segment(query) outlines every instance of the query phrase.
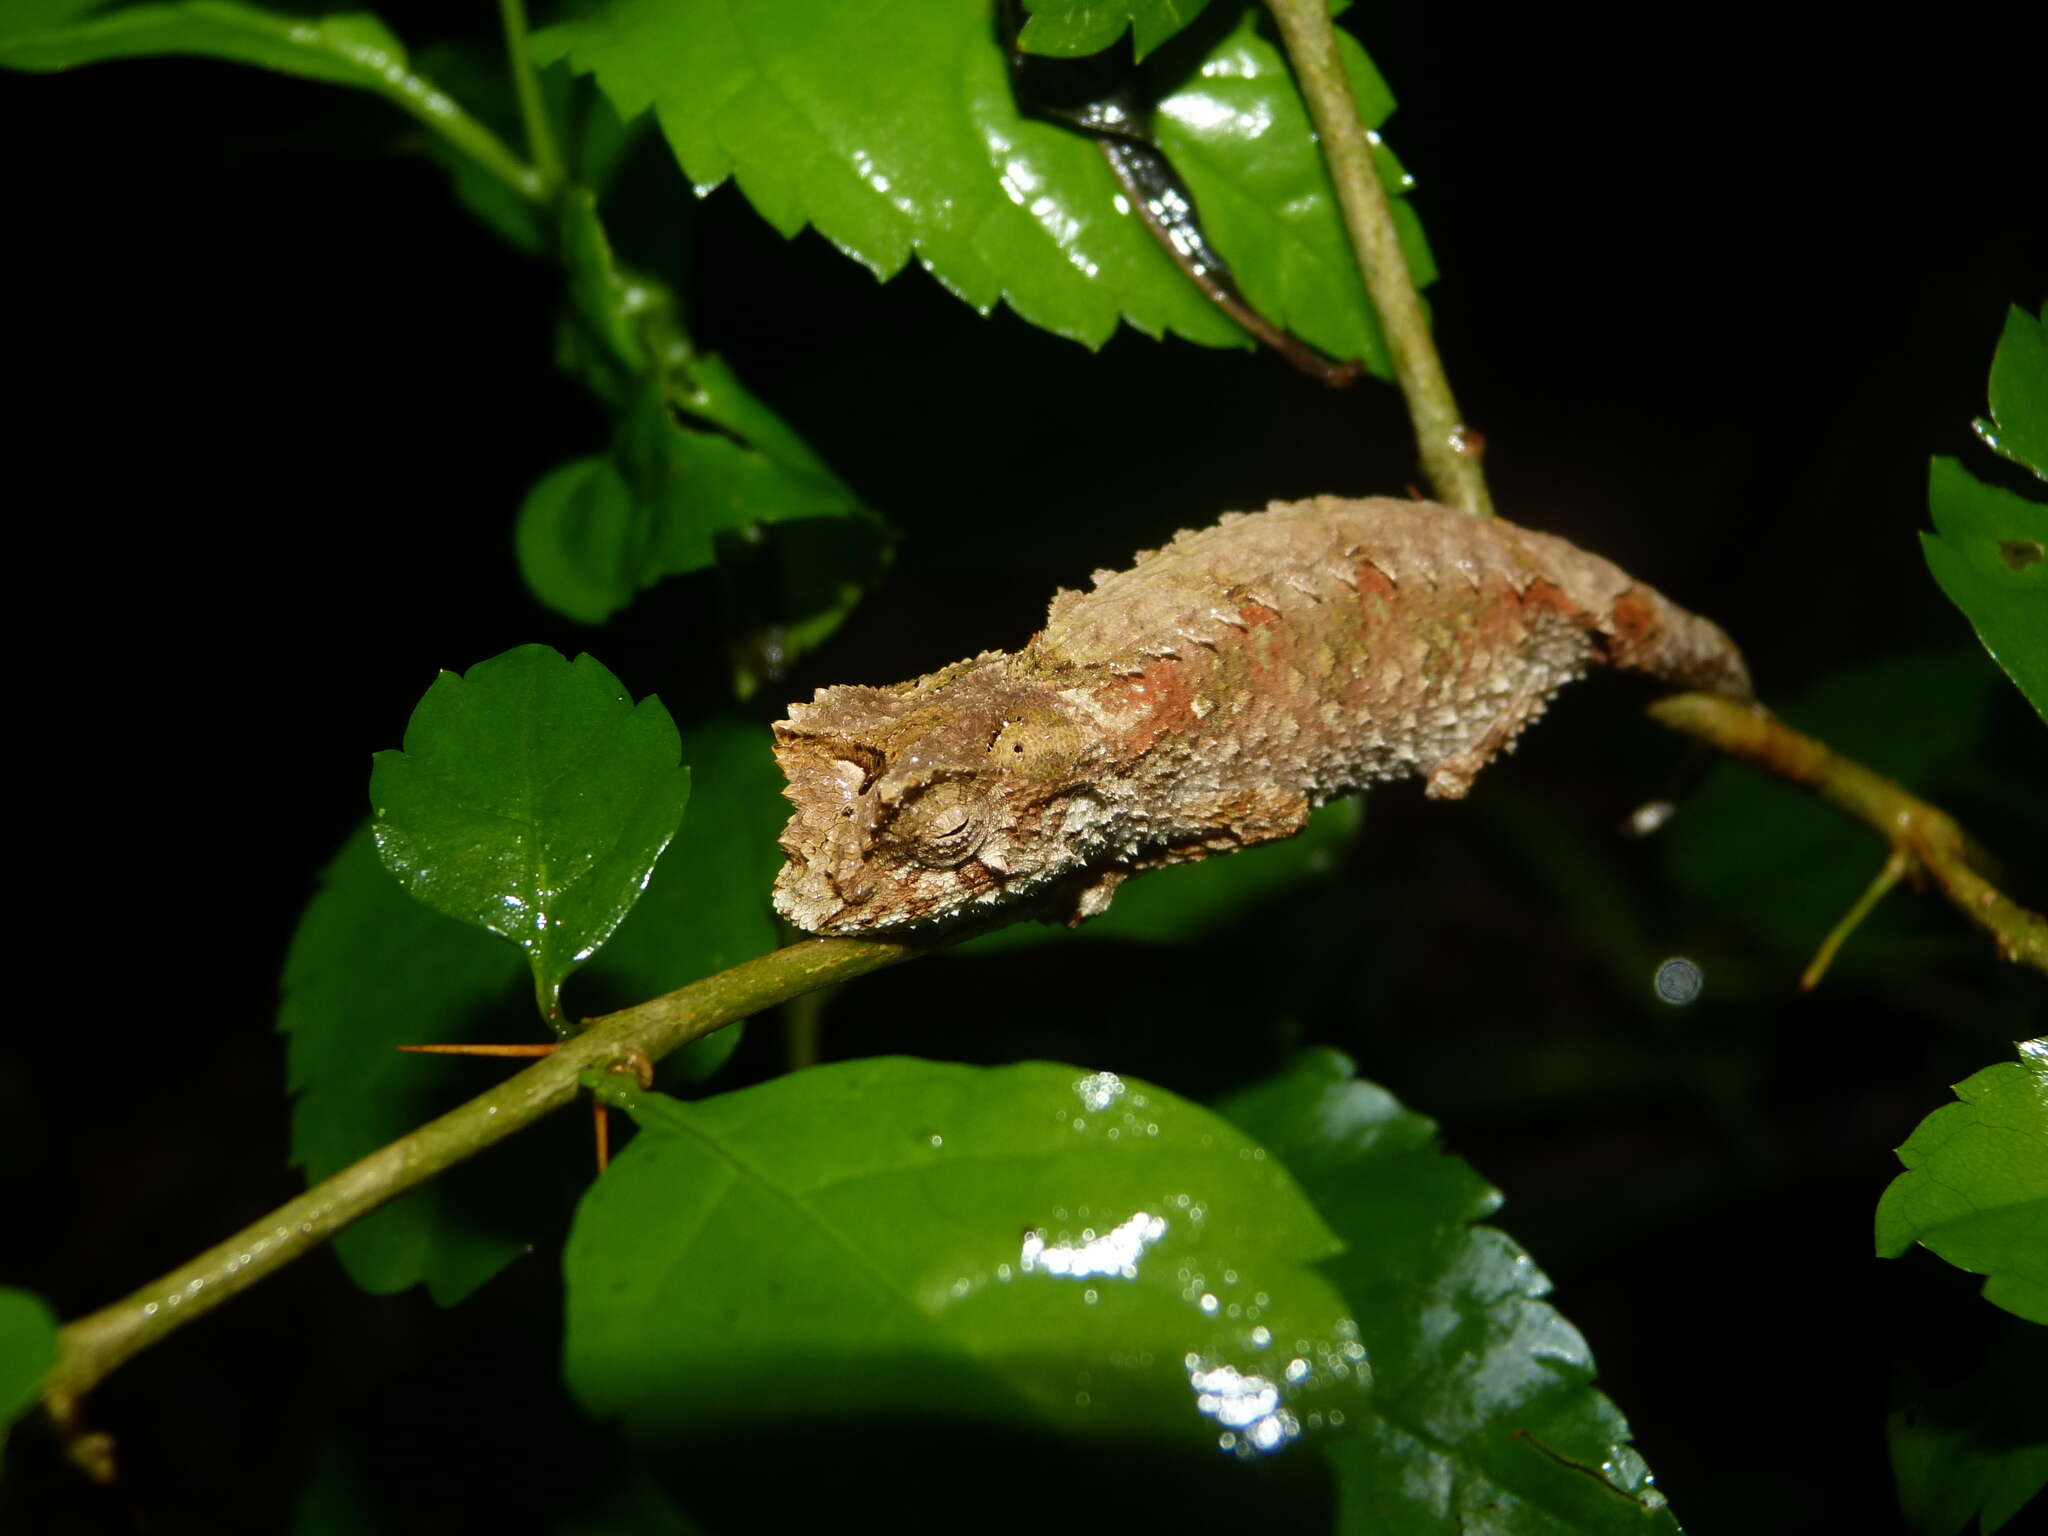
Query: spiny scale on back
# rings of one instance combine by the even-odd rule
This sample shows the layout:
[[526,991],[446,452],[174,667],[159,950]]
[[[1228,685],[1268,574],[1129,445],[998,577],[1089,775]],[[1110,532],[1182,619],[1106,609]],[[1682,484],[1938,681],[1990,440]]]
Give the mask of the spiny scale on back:
[[1096,573],[1094,591],[1056,593],[1044,629],[1016,654],[989,652],[892,688],[827,687],[774,728],[794,812],[781,841],[789,861],[775,884],[777,910],[810,932],[854,933],[944,922],[1018,900],[1074,923],[1103,910],[1128,874],[1292,835],[1315,805],[1378,780],[1421,772],[1431,795],[1456,799],[1562,685],[1602,661],[1687,687],[1749,698],[1743,659],[1720,629],[1563,539],[1426,503],[1322,497],[1225,518],[1141,555],[1130,571]]

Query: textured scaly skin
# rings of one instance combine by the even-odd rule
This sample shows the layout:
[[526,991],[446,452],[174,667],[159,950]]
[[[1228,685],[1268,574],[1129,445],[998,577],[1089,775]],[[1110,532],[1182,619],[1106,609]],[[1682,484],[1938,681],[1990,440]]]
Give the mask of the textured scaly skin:
[[987,653],[893,688],[827,687],[776,725],[776,751],[796,810],[781,841],[789,860],[774,889],[778,911],[808,931],[847,934],[938,924],[1020,900],[1073,923],[1103,910],[1128,874],[1293,835],[1315,805],[1381,780],[1420,772],[1432,797],[1461,798],[1477,771],[1512,742],[1560,686],[1599,661],[1642,672],[1684,688],[1750,697],[1742,657],[1721,630],[1565,540],[1422,502],[1324,497],[1225,518],[1142,555],[1128,572],[1096,572],[1094,591],[1057,593],[1043,630],[1016,654]]

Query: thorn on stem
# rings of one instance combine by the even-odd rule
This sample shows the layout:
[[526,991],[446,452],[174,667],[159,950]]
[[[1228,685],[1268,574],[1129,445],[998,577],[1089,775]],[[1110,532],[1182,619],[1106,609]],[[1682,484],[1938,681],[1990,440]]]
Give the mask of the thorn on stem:
[[[654,1065],[650,1056],[638,1046],[628,1047],[626,1054],[611,1061],[603,1068],[606,1073],[632,1077],[642,1089],[651,1089],[654,1081]],[[609,1161],[609,1132],[608,1107],[594,1096],[593,1101],[597,1170],[601,1174],[607,1169]]]

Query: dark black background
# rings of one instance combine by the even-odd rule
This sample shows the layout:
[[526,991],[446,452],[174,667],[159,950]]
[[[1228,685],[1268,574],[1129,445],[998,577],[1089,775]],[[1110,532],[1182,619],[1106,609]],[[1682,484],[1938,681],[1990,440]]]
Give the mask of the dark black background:
[[[707,588],[682,583],[599,634],[546,615],[525,596],[509,554],[512,511],[540,472],[602,443],[602,417],[550,364],[555,281],[463,215],[395,113],[337,91],[218,65],[173,60],[0,80],[9,516],[16,640],[13,1010],[0,1045],[1,1276],[79,1315],[172,1265],[290,1195],[274,975],[314,873],[364,811],[364,774],[433,675],[531,639],[591,650],[683,713],[724,687]],[[1919,559],[1927,455],[1965,452],[2006,303],[2039,304],[2048,275],[2039,21],[1994,6],[1882,31],[1867,12],[1739,5],[1687,12],[1474,4],[1356,9],[1354,26],[1405,103],[1389,126],[1445,276],[1432,292],[1440,342],[1505,515],[1570,536],[1722,621],[1745,645],[1767,698],[1891,652],[1974,643]],[[1906,1362],[1939,1375],[2000,1333],[1969,1281],[1922,1255],[1875,1267],[1867,1227],[1895,1145],[1956,1078],[1999,1055],[2028,993],[1983,947],[1941,1000],[1839,993],[1692,1028],[1732,1030],[1726,1049],[1670,1033],[1667,1077],[1603,1089],[1616,1004],[1473,813],[1382,794],[1341,908],[1307,932],[1324,956],[1250,934],[1224,958],[1038,951],[1027,965],[930,961],[839,999],[828,1053],[909,1048],[985,1061],[1058,1054],[1207,1093],[1271,1059],[1290,1030],[1347,1047],[1509,1193],[1503,1223],[1536,1252],[1691,1529],[1894,1529],[1880,1421]],[[690,212],[684,241],[640,254],[688,288],[692,327],[907,535],[890,586],[785,688],[892,679],[1028,635],[1051,589],[1222,510],[1320,491],[1397,493],[1414,478],[1403,410],[1382,385],[1330,395],[1270,359],[1118,336],[1097,356],[999,314],[980,320],[915,271],[883,287],[811,234],[784,243],[727,188]],[[320,1254],[135,1362],[92,1401],[128,1469],[113,1493],[68,1488],[32,1434],[16,1453],[18,1518],[54,1530],[276,1530],[331,1429],[375,1443],[376,1475],[423,1478],[403,1530],[537,1519],[537,1463],[598,1454],[553,1426],[552,1256],[539,1254],[445,1317],[421,1297],[365,1298]],[[1618,683],[1580,689],[1500,776],[1596,838],[1680,760]],[[1498,1042],[1533,1030],[1557,1045],[1563,1086],[1531,1102],[1497,1076]],[[418,42],[487,26],[485,7],[425,6],[386,17]],[[2008,693],[1998,730],[2016,774],[2042,773],[2038,722]],[[755,1031],[735,1080],[777,1068],[775,1033]],[[1371,969],[1347,1008],[1328,959]],[[538,1130],[581,1158],[580,1123]]]

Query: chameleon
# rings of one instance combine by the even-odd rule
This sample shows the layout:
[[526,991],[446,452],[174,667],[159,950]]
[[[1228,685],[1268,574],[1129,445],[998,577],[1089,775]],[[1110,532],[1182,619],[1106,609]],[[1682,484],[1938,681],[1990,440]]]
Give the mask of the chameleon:
[[1562,538],[1424,502],[1324,496],[1235,514],[1139,555],[1129,570],[1095,572],[1092,591],[1057,591],[1043,627],[1017,652],[988,651],[893,687],[827,686],[773,725],[774,749],[794,811],[779,842],[787,860],[774,885],[775,908],[799,929],[838,936],[937,928],[1022,903],[1046,919],[1076,924],[1107,909],[1120,882],[1142,871],[1233,851],[1300,832],[1312,807],[1377,782],[1419,773],[1428,796],[1452,800],[1541,713],[1556,690],[1597,662],[1646,674],[1676,687],[1751,699],[1744,658],[1720,628]]

